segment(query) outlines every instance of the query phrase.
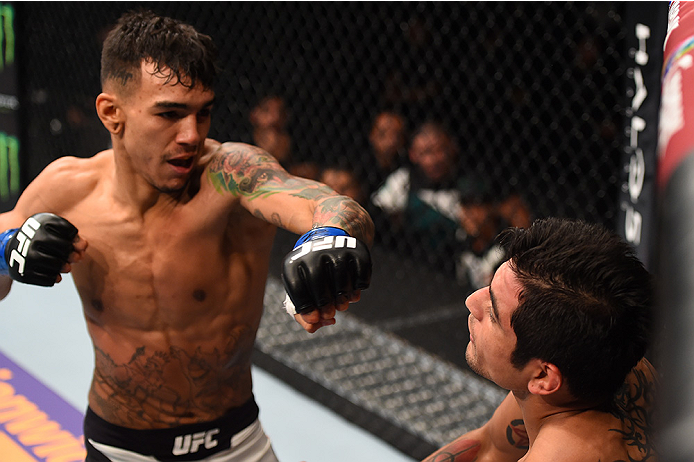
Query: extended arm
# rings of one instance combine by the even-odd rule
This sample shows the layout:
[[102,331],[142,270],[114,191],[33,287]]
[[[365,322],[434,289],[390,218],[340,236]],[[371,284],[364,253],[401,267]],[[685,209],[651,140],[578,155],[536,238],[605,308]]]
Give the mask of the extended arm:
[[[346,310],[351,302],[359,301],[361,289],[368,287],[371,271],[371,263],[368,249],[373,241],[374,225],[367,212],[353,199],[340,195],[321,183],[291,175],[283,169],[275,159],[264,151],[253,146],[237,143],[225,143],[218,148],[208,166],[207,177],[219,193],[238,198],[242,206],[258,218],[298,234],[303,234],[316,229],[300,241],[309,240],[285,259],[283,278],[287,289],[299,312],[294,318],[309,332],[315,332],[318,328],[335,323],[335,312]],[[325,227],[334,230],[324,234]],[[342,231],[347,233],[347,238],[339,235]],[[340,228],[336,234],[334,228]]]
[[496,410],[491,419],[484,425],[461,436],[427,457],[423,462],[516,462],[526,454],[528,447],[528,440],[520,409],[517,404],[514,397],[509,393]]
[[315,227],[328,226],[340,228],[368,245],[373,242],[374,228],[373,223],[367,212],[354,200],[346,196],[341,196],[328,187],[318,182],[290,175],[271,155],[256,147],[239,143],[223,143],[208,167],[207,177],[220,193],[230,193],[239,198],[243,206],[255,216],[297,234],[302,234]]

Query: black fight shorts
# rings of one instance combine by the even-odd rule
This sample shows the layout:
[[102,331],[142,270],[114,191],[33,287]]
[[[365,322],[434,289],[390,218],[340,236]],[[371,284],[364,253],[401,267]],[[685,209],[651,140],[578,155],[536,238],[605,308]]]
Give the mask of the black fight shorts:
[[112,424],[99,417],[88,407],[84,421],[84,434],[87,453],[86,462],[107,462],[111,460],[96,449],[92,442],[151,457],[163,462],[200,460],[230,448],[232,437],[256,421],[260,413],[256,401],[252,398],[241,406],[234,408],[218,419],[209,422],[184,425],[172,428],[139,430],[127,428]]

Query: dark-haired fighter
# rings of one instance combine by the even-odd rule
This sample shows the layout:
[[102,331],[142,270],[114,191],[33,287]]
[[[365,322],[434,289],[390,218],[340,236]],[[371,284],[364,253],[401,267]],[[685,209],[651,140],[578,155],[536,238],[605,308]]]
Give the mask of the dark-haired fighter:
[[60,272],[72,272],[95,351],[95,367],[85,422],[87,461],[205,460],[210,461],[276,461],[269,442],[260,425],[251,385],[251,352],[260,320],[273,237],[278,226],[299,234],[327,226],[329,232],[315,231],[288,258],[286,281],[290,296],[301,312],[294,317],[309,333],[335,322],[335,310],[344,310],[369,285],[370,267],[368,249],[373,237],[373,224],[362,206],[318,183],[289,175],[268,153],[249,145],[207,140],[214,97],[215,50],[210,38],[177,21],[147,13],[134,13],[123,16],[105,41],[102,56],[102,92],[96,99],[96,111],[111,135],[113,148],[86,159],[63,157],[52,163],[26,188],[13,210],[0,216],[0,229],[12,229],[1,236],[5,263],[0,281],[3,296],[10,288],[11,277],[23,282],[51,285],[60,279]]
[[427,458],[426,462],[515,461],[655,461],[652,430],[655,372],[644,357],[651,333],[652,293],[650,276],[628,245],[602,227],[569,220],[548,219],[536,221],[528,230],[510,229],[500,236],[507,250],[508,259],[496,272],[490,285],[468,296],[470,342],[465,356],[472,370],[511,391],[485,425],[456,439]]

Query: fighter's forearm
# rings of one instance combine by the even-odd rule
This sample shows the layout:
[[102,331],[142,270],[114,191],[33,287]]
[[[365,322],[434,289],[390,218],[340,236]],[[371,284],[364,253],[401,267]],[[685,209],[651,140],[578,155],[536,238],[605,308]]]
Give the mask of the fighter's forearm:
[[[230,194],[242,198],[246,207],[253,215],[284,228],[298,232],[306,227],[308,216],[303,212],[313,210],[311,221],[312,227],[327,226],[338,227],[370,246],[374,236],[374,225],[368,213],[355,201],[349,197],[336,195],[334,191],[322,183],[290,175],[268,154],[256,147],[237,143],[226,143],[221,146],[219,154],[214,157],[207,167],[207,178],[221,195]],[[283,197],[281,205],[272,201],[278,197]],[[270,201],[271,206],[262,205],[265,201]],[[300,213],[293,212],[301,209]]]
[[478,461],[477,457],[481,447],[481,442],[477,439],[468,437],[466,434],[443,447],[426,458],[421,462],[469,462]]
[[330,196],[322,199],[316,206],[314,211],[313,224],[314,227],[323,226],[333,226],[343,229],[352,236],[371,246],[374,238],[374,225],[371,218],[364,208],[360,206],[357,202],[345,196]]

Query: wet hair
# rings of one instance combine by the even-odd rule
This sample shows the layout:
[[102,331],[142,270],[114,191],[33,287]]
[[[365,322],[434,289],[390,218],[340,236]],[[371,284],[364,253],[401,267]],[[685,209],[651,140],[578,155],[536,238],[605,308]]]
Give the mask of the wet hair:
[[208,90],[213,87],[217,72],[215,62],[217,55],[217,50],[210,36],[199,33],[191,26],[171,18],[159,16],[150,11],[142,10],[124,13],[104,41],[101,60],[101,83],[103,87],[107,81],[115,81],[123,88],[133,81],[139,81],[141,65],[142,61],[154,63],[156,73],[161,73],[165,78],[166,83],[180,84],[190,88],[194,87],[198,82]]
[[514,366],[519,369],[534,357],[558,367],[565,379],[569,390],[579,400],[591,403],[607,401],[620,387],[628,373],[646,353],[652,333],[652,278],[629,245],[618,236],[599,225],[570,220],[552,218],[535,221],[528,229],[508,229],[499,238],[506,250],[511,268],[522,286],[518,306],[511,318],[511,325],[517,337],[517,343],[511,357]]

